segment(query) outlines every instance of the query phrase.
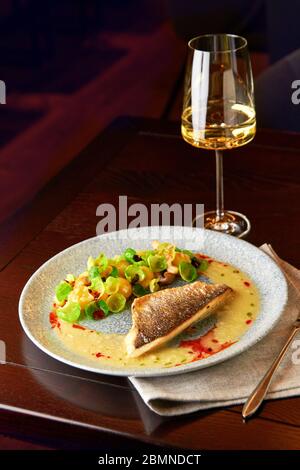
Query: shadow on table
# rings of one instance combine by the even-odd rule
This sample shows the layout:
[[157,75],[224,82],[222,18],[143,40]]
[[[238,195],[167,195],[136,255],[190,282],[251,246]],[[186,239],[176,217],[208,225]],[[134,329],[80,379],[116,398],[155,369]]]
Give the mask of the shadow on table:
[[141,399],[137,392],[131,385],[126,378],[93,373],[72,367],[56,361],[39,350],[24,336],[22,344],[22,349],[24,361],[23,366],[27,368],[38,382],[49,391],[61,399],[65,400],[77,407],[92,411],[97,414],[124,419],[140,419],[143,423],[146,434],[150,434],[165,420],[150,410]]
[[[168,418],[160,416],[149,409],[136,391],[126,378],[93,373],[72,367],[55,360],[45,354],[37,348],[24,336],[22,343],[23,364],[17,364],[8,360],[8,363],[26,368],[38,383],[58,398],[78,407],[92,412],[100,416],[107,416],[127,420],[141,420],[143,424],[146,435],[154,434],[159,435],[167,433],[169,429],[180,426],[188,421],[200,419],[210,413],[209,411],[194,413],[187,416]],[[89,426],[89,420],[77,422],[77,424]],[[102,425],[99,418],[99,427]]]

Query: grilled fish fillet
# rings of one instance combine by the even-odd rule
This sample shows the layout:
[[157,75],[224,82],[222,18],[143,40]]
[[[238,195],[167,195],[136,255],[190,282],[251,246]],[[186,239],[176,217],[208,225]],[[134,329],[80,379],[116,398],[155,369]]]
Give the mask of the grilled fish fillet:
[[135,299],[132,305],[132,318],[133,324],[125,339],[128,355],[132,357],[137,357],[165,343],[173,338],[197,321],[206,317],[229,298],[232,294],[233,290],[224,284],[207,284],[197,280],[196,282],[179,287],[166,289]]

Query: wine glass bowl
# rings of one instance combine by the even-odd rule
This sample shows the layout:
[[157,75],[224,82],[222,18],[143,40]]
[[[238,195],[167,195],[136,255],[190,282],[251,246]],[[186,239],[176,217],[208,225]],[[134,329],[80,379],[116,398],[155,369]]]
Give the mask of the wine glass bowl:
[[250,223],[247,217],[235,211],[224,211],[223,173],[223,162],[222,157],[223,151],[236,148],[247,144],[254,138],[256,130],[256,120],[252,72],[246,39],[236,35],[220,34],[211,34],[197,37],[188,42],[188,57],[185,80],[182,119],[182,135],[185,141],[197,148],[215,150],[216,156],[216,188],[217,198],[216,211],[204,214],[204,227],[220,231],[241,237],[250,231]]

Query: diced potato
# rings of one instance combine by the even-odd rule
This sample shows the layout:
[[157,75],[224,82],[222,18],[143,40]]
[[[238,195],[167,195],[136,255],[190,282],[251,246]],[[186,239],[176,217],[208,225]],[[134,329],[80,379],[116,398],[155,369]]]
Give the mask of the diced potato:
[[125,278],[125,273],[124,275],[125,270],[129,265],[130,263],[125,260],[120,260],[116,265],[120,277]]
[[121,278],[119,278],[119,287],[118,292],[124,296],[127,299],[131,296],[132,292],[132,287],[130,283],[127,279]]
[[93,295],[89,293],[89,290],[87,286],[83,285],[77,285],[70,293],[68,299],[68,301],[73,302],[77,302],[79,303],[81,308],[84,309],[87,304],[94,300],[94,299]]
[[181,261],[185,262],[190,263],[191,261],[190,257],[186,254],[184,253],[176,252],[175,258],[174,259],[172,263],[174,266],[178,267]]
[[147,267],[145,266],[141,266],[141,268],[145,274],[145,277],[142,282],[141,280],[139,283],[142,287],[147,288],[148,288],[151,281],[154,277],[154,273]]

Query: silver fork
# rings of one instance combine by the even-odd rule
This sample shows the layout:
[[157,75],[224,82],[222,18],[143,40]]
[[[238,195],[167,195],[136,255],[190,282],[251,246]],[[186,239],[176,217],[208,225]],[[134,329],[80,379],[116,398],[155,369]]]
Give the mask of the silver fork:
[[266,395],[274,375],[283,358],[295,336],[300,330],[300,316],[296,321],[290,335],[282,349],[262,379],[253,391],[247,400],[243,407],[242,411],[242,415],[244,419],[245,419],[253,415],[257,410],[263,401]]
[[[253,391],[247,400],[243,407],[242,411],[242,415],[244,419],[245,419],[253,415],[257,410],[263,401],[266,395],[274,375],[287,351],[291,343],[296,335],[300,330],[300,313],[299,316],[295,322],[292,329],[291,333],[282,349],[264,376]],[[278,264],[282,264],[282,261],[274,251],[269,244],[269,249],[271,250],[274,257],[278,263]]]

